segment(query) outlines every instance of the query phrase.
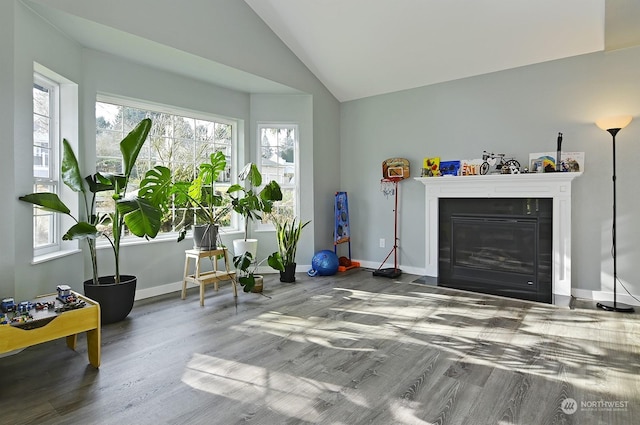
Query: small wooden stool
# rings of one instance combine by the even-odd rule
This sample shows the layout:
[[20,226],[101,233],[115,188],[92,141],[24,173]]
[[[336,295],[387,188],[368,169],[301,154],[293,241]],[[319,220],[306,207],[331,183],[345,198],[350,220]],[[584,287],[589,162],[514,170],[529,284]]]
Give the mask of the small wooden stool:
[[[200,305],[204,307],[204,291],[205,285],[213,283],[216,291],[220,288],[218,284],[221,281],[231,280],[233,287],[235,297],[237,297],[237,289],[235,281],[235,271],[229,271],[229,267],[227,255],[227,249],[218,247],[216,250],[202,251],[195,249],[185,250],[185,264],[183,284],[182,288],[181,299],[185,300],[187,282],[191,282],[200,285]],[[223,254],[225,265],[225,271],[218,271],[217,257],[213,260],[214,271],[200,273],[200,262],[202,258],[209,257],[216,257]],[[189,274],[190,259],[195,259],[195,274]]]

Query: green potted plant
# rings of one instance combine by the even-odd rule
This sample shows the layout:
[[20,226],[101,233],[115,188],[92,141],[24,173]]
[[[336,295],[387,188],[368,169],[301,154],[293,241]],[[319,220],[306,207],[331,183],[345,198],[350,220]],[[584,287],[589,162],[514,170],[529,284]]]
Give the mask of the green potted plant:
[[264,213],[270,213],[272,210],[273,202],[282,200],[282,193],[279,184],[273,180],[268,183],[257,193],[257,189],[262,185],[262,176],[255,163],[247,163],[238,177],[244,184],[235,184],[230,187],[227,192],[231,199],[231,204],[234,211],[243,216],[244,220],[244,238],[234,240],[234,254],[238,256],[247,251],[251,252],[253,257],[256,257],[257,251],[257,239],[248,239],[248,230],[249,222],[255,220],[261,220]]
[[256,273],[258,268],[265,260],[256,263],[252,254],[250,251],[246,251],[241,254],[233,257],[233,262],[237,272],[236,277],[238,282],[243,288],[243,292],[252,292],[261,293],[263,289],[263,275],[258,274]]
[[[226,157],[220,150],[210,155],[209,161],[199,165],[199,172],[196,178],[189,182],[175,182],[170,193],[175,195],[174,201],[176,206],[185,208],[182,219],[175,230],[179,230],[178,242],[184,239],[189,227],[193,227],[194,247],[204,250],[209,250],[217,248],[217,237],[220,220],[226,216],[232,208],[230,204],[225,205],[225,201],[222,194],[216,190],[215,185],[221,172],[225,171],[226,163]],[[195,213],[197,224],[191,224],[191,212]]]
[[295,217],[292,219],[285,219],[283,220],[275,219],[274,222],[276,229],[276,233],[278,244],[278,251],[270,256],[267,263],[273,268],[280,271],[280,282],[295,282],[296,256],[298,242],[303,228],[308,225],[310,221],[303,223],[300,221],[299,223]]
[[[68,141],[63,139],[63,157],[61,167],[63,183],[77,193],[82,193],[85,221],[71,214],[70,209],[53,193],[34,193],[18,198],[40,208],[68,215],[77,222],[63,236],[63,240],[88,240],[92,265],[92,279],[84,281],[84,293],[101,304],[101,319],[103,324],[116,322],[125,318],[132,309],[137,281],[136,276],[120,274],[120,247],[125,225],[131,233],[139,237],[154,238],[160,229],[163,215],[167,208],[168,192],[171,186],[170,172],[166,167],[158,166],[148,172],[141,182],[137,195],[126,190],[138,155],[146,140],[152,124],[149,118],[142,120],[120,143],[120,149],[123,159],[123,172],[119,174],[96,173],[82,178],[77,159]],[[115,270],[113,275],[99,276],[95,243],[97,238],[103,236],[110,242],[115,261]],[[113,191],[112,197],[115,201],[113,210],[105,214],[98,214],[95,209],[97,193],[105,191]]]

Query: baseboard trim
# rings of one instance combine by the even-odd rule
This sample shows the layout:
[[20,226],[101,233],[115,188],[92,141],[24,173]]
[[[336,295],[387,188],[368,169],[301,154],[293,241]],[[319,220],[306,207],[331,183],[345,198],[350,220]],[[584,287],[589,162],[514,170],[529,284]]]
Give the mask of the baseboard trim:
[[[136,291],[135,300],[140,300],[175,292],[182,291],[182,281],[178,281],[149,288],[139,289]],[[256,272],[260,274],[270,274],[279,273],[278,271],[268,266],[260,266]],[[296,272],[306,272],[312,267],[309,265],[297,265]],[[189,284],[188,288],[196,285],[193,284]]]
[[[162,285],[143,289],[136,290],[135,300],[140,300],[175,292],[181,291],[182,287],[182,281]],[[605,291],[595,291],[576,288],[572,288],[572,295],[577,298],[596,301],[613,301],[613,293]],[[625,293],[617,293],[617,301],[630,305],[636,306],[640,306],[640,302],[629,295]],[[393,267],[393,264],[386,263],[381,266],[377,263],[369,261],[355,260],[360,262],[361,268],[376,269]],[[400,266],[399,269],[405,273],[421,276],[425,276],[425,270],[420,268]],[[269,267],[259,267],[258,273],[267,274],[277,273],[278,272]],[[298,273],[307,272],[311,267],[311,265],[299,265],[295,268]],[[640,295],[633,295],[639,299]]]
[[[376,270],[379,268],[383,269],[386,268],[393,268],[394,264],[386,262],[381,265],[378,261],[378,263],[370,261],[354,260],[360,262],[361,268],[366,268]],[[425,273],[424,269],[421,268],[399,265],[399,269],[404,273],[412,274],[420,276],[423,276]]]
[[[606,291],[595,291],[576,288],[572,288],[572,295],[577,298],[590,300],[597,301],[613,301],[613,293]],[[627,293],[623,293],[617,292],[616,302],[624,303],[629,305],[640,306],[640,302],[639,302]],[[637,298],[640,298],[640,295],[633,295]]]

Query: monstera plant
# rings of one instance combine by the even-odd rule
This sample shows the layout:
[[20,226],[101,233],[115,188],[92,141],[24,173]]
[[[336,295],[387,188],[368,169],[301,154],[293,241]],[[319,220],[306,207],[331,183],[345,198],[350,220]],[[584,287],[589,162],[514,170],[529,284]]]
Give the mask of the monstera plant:
[[277,182],[273,180],[264,185],[261,190],[257,191],[262,185],[262,176],[256,164],[254,163],[247,163],[241,172],[238,177],[241,182],[233,185],[228,189],[228,192],[233,210],[239,214],[244,218],[244,238],[233,240],[235,256],[240,256],[247,251],[251,252],[253,258],[256,258],[257,250],[257,239],[248,239],[248,227],[250,221],[261,220],[264,214],[271,213],[274,202],[282,200],[283,197],[281,188]]
[[[69,142],[65,139],[63,143],[63,157],[61,167],[62,180],[67,187],[82,195],[83,211],[74,215],[64,202],[54,193],[33,193],[18,198],[43,209],[68,215],[76,222],[63,236],[63,240],[87,240],[92,264],[92,279],[84,282],[85,295],[99,302],[101,306],[102,323],[111,323],[124,319],[129,313],[133,305],[137,278],[131,275],[120,275],[120,251],[122,238],[126,228],[134,235],[147,238],[154,238],[160,230],[163,216],[168,208],[171,188],[171,174],[166,167],[157,166],[146,173],[137,192],[128,190],[131,177],[138,156],[148,136],[152,123],[150,119],[145,118],[119,143],[124,167],[121,174],[96,173],[83,178],[77,159]],[[115,262],[114,274],[99,276],[96,248],[96,240],[100,237],[106,238],[111,246]],[[106,213],[96,213],[96,197],[99,192],[110,192],[114,203],[113,210]]]
[[[175,228],[179,233],[178,242],[184,239],[189,228],[193,226],[194,242],[195,247],[204,250],[215,249],[220,221],[227,216],[231,209],[231,205],[215,187],[219,176],[226,169],[226,158],[223,152],[217,151],[209,156],[209,161],[199,164],[197,177],[190,181],[179,181],[174,183],[171,193],[174,197],[175,207],[184,208],[182,219]],[[191,224],[191,212],[195,214],[198,223]]]

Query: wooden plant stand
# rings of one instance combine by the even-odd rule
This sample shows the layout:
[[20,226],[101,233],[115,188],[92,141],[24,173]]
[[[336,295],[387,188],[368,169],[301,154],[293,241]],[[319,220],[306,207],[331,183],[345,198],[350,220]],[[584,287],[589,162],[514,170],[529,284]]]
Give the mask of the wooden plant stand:
[[[235,271],[229,271],[227,248],[219,248],[214,250],[202,251],[195,249],[185,250],[185,265],[183,283],[181,295],[181,299],[185,300],[187,282],[191,282],[200,286],[200,306],[204,306],[204,289],[207,284],[213,284],[216,291],[219,289],[219,281],[231,280],[235,297],[237,297],[237,289],[235,279]],[[200,267],[200,263],[203,258],[216,257],[219,255],[223,255],[225,266],[225,271],[218,270],[217,259],[213,261],[214,270],[202,273]],[[190,261],[195,259],[195,272],[190,275]]]

